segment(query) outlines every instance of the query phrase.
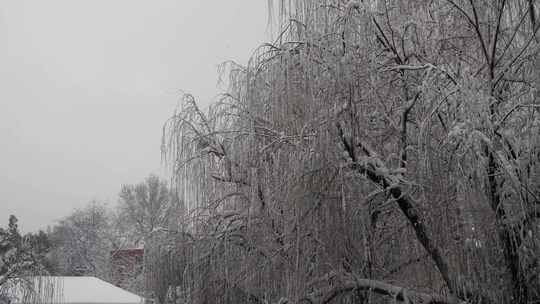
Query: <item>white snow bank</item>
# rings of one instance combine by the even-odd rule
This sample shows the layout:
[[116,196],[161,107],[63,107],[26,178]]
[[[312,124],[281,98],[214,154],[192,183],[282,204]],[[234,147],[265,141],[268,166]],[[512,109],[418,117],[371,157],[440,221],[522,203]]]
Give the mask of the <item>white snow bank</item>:
[[14,293],[13,304],[35,302],[51,304],[56,303],[101,304],[138,304],[143,303],[143,299],[137,295],[127,291],[95,277],[37,277],[30,280],[34,282],[34,289],[37,293],[37,301],[33,301],[23,300],[28,293],[28,290],[23,290],[20,286]]

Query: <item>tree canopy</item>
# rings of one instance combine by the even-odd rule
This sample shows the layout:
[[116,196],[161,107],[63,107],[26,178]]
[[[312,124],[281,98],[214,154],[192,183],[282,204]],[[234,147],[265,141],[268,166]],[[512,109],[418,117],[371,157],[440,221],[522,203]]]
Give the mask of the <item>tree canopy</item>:
[[192,248],[175,264],[183,269],[178,283],[184,297],[192,303],[343,303],[381,301],[386,297],[409,303],[533,303],[540,300],[539,285],[540,130],[538,56],[540,50],[538,9],[534,1],[448,0],[334,1],[316,0],[268,1],[279,34],[275,40],[260,47],[245,67],[230,63],[226,67],[230,75],[228,92],[207,111],[202,111],[192,96],[185,94],[182,107],[165,123],[163,149],[190,217],[185,230],[190,236],[182,245]]

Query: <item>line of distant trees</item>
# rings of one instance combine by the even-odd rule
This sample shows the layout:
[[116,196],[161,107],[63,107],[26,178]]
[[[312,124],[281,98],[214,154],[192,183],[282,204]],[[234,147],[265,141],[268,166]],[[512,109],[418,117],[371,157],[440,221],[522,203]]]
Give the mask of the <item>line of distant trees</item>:
[[[183,209],[183,205],[174,192],[169,189],[166,181],[154,175],[150,175],[143,182],[132,185],[122,185],[117,204],[111,206],[103,202],[93,201],[81,209],[76,210],[47,229],[21,236],[17,228],[17,220],[15,216],[10,216],[7,230],[0,229],[0,285],[10,278],[15,278],[39,271],[43,274],[69,276],[78,276],[89,275],[98,277],[107,281],[114,281],[111,255],[114,251],[130,248],[143,247],[147,237],[155,231],[173,229]],[[143,289],[142,264],[122,282],[124,288],[140,294]]]

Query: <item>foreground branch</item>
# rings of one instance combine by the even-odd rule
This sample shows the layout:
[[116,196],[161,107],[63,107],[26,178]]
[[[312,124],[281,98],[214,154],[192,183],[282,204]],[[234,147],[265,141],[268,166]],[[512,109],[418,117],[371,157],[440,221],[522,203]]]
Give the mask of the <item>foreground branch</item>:
[[413,304],[464,304],[468,303],[455,297],[436,294],[431,294],[419,292],[376,280],[368,279],[353,278],[344,281],[342,284],[330,288],[311,295],[301,300],[321,304],[325,304],[329,303],[334,299],[339,296],[346,293],[356,291],[369,291],[380,295],[389,296],[398,301]]
[[[417,239],[426,251],[438,270],[450,293],[462,298],[473,298],[480,299],[482,303],[492,303],[491,299],[477,290],[472,290],[461,283],[461,278],[451,271],[449,266],[440,249],[433,240],[429,228],[426,224],[426,220],[418,208],[418,203],[407,193],[403,189],[403,181],[400,175],[391,174],[389,170],[371,147],[365,143],[358,142],[358,145],[365,155],[364,157],[356,156],[351,143],[344,135],[343,128],[337,123],[338,133],[344,149],[353,161],[347,166],[351,169],[361,174],[384,190],[389,192],[396,202],[399,208],[412,226]],[[448,302],[444,299],[434,298],[430,298],[431,300],[416,303],[460,303],[458,302]]]
[[449,267],[443,257],[439,248],[433,241],[429,234],[428,229],[414,199],[402,190],[401,186],[402,182],[398,177],[391,175],[385,165],[377,156],[373,149],[365,144],[360,143],[361,150],[365,153],[367,157],[363,157],[361,161],[356,161],[360,158],[356,156],[351,144],[343,134],[342,127],[338,124],[338,128],[341,141],[347,153],[353,162],[349,166],[349,168],[360,173],[365,176],[371,181],[390,193],[396,201],[400,209],[411,224],[416,235],[417,239],[428,253],[435,264],[451,293],[456,293],[457,289],[449,272]]

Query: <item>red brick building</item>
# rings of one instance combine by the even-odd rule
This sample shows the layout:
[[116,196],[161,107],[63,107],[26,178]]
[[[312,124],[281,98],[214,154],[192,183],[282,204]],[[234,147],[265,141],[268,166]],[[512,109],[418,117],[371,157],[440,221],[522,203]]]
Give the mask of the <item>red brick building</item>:
[[143,268],[144,254],[144,248],[136,248],[134,249],[122,249],[111,251],[111,264],[113,283],[118,286],[125,286],[127,280],[135,278],[142,273]]

